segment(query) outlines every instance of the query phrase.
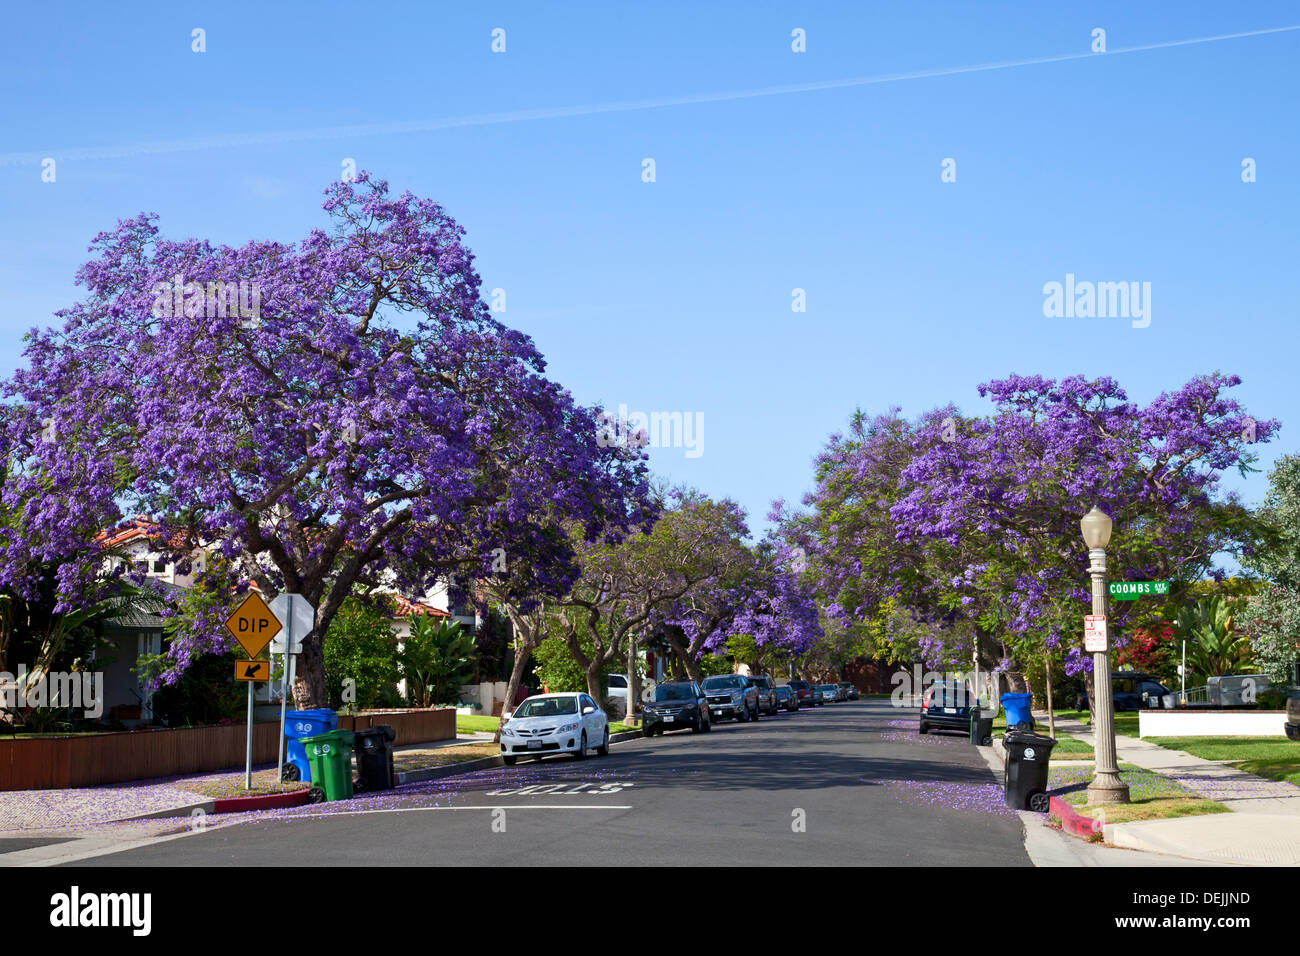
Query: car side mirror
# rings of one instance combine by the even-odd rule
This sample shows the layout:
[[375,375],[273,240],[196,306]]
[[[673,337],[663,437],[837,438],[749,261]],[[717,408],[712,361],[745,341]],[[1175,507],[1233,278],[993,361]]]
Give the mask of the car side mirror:
[[582,715],[589,715],[595,712],[595,708],[590,706],[583,708]]
[[511,718],[513,712],[503,712],[500,719],[501,723],[503,723]]

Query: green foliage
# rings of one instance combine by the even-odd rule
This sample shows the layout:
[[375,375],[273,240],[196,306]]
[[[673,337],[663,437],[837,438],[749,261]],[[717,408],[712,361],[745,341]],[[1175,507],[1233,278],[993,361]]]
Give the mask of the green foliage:
[[1175,644],[1187,640],[1187,669],[1201,678],[1242,672],[1252,663],[1249,643],[1233,626],[1233,606],[1229,600],[1220,596],[1199,599],[1181,608],[1173,624]]
[[344,600],[322,643],[326,684],[330,707],[339,708],[344,704],[343,693],[346,681],[355,681],[356,701],[349,701],[361,708],[396,705],[401,702],[395,686],[400,678],[396,637],[391,626],[393,610],[391,601],[385,598],[365,600],[352,595]]
[[460,687],[472,677],[476,668],[474,636],[458,622],[441,619],[435,624],[429,615],[414,615],[411,620],[411,630],[404,642],[400,658],[402,672],[406,679],[408,696],[413,706],[427,707],[439,704],[454,704],[459,701]]
[[236,654],[230,653],[222,655],[203,655],[187,668],[174,684],[161,686],[154,694],[151,705],[155,715],[163,724],[171,727],[217,723],[223,719],[241,721],[247,718],[247,686],[232,677]]
[[[564,641],[557,637],[548,637],[540,642],[533,655],[536,676],[539,681],[552,692],[585,692],[587,688],[585,673],[573,656]],[[583,650],[590,655],[592,651],[587,647]]]
[[706,653],[699,658],[700,671],[703,677],[732,673],[734,668],[732,663],[726,656]]
[[1279,460],[1270,476],[1270,489],[1258,514],[1263,526],[1261,538],[1253,552],[1242,559],[1246,567],[1265,578],[1266,582],[1259,595],[1249,600],[1240,615],[1240,629],[1250,640],[1259,668],[1277,682],[1291,682],[1293,665],[1300,659],[1300,456],[1288,455]]

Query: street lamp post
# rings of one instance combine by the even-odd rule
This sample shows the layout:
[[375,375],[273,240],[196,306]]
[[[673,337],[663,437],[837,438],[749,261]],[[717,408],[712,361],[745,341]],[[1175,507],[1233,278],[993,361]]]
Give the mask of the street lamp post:
[[[1093,703],[1096,720],[1094,731],[1095,743],[1095,776],[1087,789],[1089,804],[1129,803],[1129,786],[1120,779],[1117,764],[1111,680],[1109,632],[1107,627],[1106,645],[1102,650],[1093,652]],[[1095,505],[1081,520],[1081,530],[1089,552],[1089,569],[1092,585],[1092,614],[1104,617],[1106,612],[1107,567],[1105,550],[1111,536],[1112,520]]]

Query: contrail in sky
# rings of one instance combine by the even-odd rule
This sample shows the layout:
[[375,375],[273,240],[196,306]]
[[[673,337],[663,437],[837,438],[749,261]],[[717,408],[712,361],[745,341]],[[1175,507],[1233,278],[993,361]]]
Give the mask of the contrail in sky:
[[626,112],[758,98],[995,71],[1094,58],[1105,58],[1135,53],[1297,31],[1300,25],[1285,26],[1118,48],[1102,53],[1084,52],[910,72],[783,85],[762,88],[685,95],[433,119],[229,135],[117,145],[0,154],[0,166],[39,164],[46,156],[61,160],[83,160],[125,158],[151,154],[186,152],[285,143],[420,133],[460,128]]

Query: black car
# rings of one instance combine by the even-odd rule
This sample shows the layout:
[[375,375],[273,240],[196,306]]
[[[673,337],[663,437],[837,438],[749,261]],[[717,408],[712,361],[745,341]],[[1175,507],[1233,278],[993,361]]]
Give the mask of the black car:
[[935,682],[926,692],[922,701],[919,724],[919,734],[925,734],[936,728],[959,730],[969,733],[971,716],[970,709],[974,701],[973,696],[966,684],[953,681]]
[[774,690],[776,697],[778,707],[789,712],[794,712],[798,710],[800,702],[795,689],[788,685],[778,685]]
[[699,685],[692,681],[658,684],[655,689],[653,699],[643,709],[642,735],[646,737],[672,730],[690,728],[694,734],[711,730],[711,720],[706,695]]
[[1287,737],[1292,740],[1300,740],[1300,689],[1295,689],[1289,695],[1286,706],[1286,722],[1284,727]]
[[[1161,699],[1173,692],[1146,673],[1126,671],[1112,672],[1112,692],[1113,708],[1115,712],[1134,711],[1161,707]],[[1076,709],[1085,710],[1090,707],[1086,691],[1078,696]]]
[[841,688],[845,691],[845,700],[859,700],[859,692],[856,686],[851,682],[840,682],[837,686]]

